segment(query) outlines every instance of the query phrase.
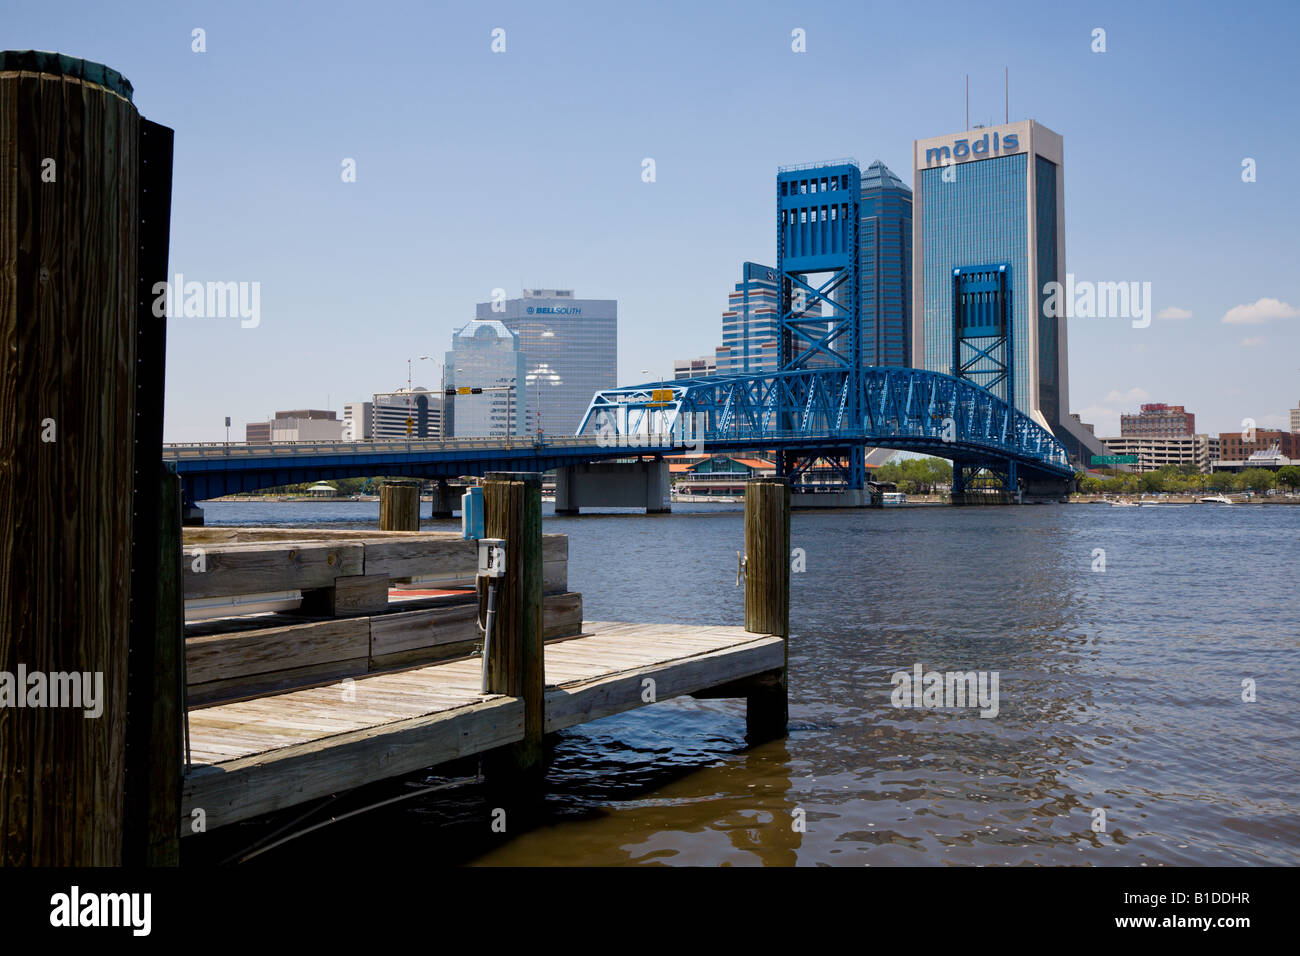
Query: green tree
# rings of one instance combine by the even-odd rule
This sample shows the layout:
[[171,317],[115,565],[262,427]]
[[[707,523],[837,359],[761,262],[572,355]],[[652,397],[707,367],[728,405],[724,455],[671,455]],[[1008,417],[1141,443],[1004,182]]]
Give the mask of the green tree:
[[1279,469],[1276,475],[1278,483],[1293,490],[1300,486],[1300,466],[1294,465],[1288,465]]

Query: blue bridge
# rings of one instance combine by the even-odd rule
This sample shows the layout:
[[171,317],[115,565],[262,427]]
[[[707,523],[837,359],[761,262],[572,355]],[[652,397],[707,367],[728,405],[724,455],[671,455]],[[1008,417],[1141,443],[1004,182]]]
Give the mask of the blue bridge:
[[[594,397],[577,436],[513,439],[455,439],[439,441],[398,441],[194,444],[165,446],[164,459],[176,463],[190,501],[320,479],[384,475],[441,478],[480,475],[492,471],[543,471],[601,460],[691,452],[770,451],[797,461],[789,476],[796,486],[811,463],[818,460],[841,472],[847,485],[849,460],[867,446],[883,447],[934,455],[952,460],[957,482],[983,472],[1011,485],[1018,479],[1067,479],[1073,474],[1063,447],[1044,429],[982,387],[939,373],[903,368],[866,368],[853,375],[849,370],[823,369],[654,383],[602,391]],[[849,413],[856,406],[866,410],[860,417]]]

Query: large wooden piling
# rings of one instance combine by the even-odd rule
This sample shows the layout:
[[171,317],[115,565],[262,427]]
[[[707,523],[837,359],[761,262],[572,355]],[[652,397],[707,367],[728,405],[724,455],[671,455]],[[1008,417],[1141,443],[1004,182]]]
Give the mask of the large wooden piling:
[[745,500],[745,629],[749,632],[779,636],[785,641],[785,667],[754,679],[746,698],[747,736],[753,743],[783,735],[788,723],[787,669],[788,665],[790,559],[790,489],[788,480],[781,478],[763,478],[747,481]]
[[[162,172],[147,167],[142,153],[145,122],[131,103],[131,85],[113,70],[55,53],[0,52],[0,318],[0,861],[7,865],[114,865],[122,863],[129,725],[133,708],[153,708],[147,691],[128,700],[128,661],[137,630],[131,607],[134,535],[147,543],[157,539],[148,517],[134,517],[137,502],[157,502],[157,466],[137,471],[136,441],[151,444],[162,423],[137,420],[137,382],[156,380],[157,393],[146,397],[161,415],[161,375],[142,368],[141,344],[157,327],[144,292],[166,275],[166,233],[158,256],[158,222],[145,222],[143,195]],[[170,142],[160,142],[156,157],[170,178]]]
[[[484,537],[506,540],[506,573],[498,586],[495,619],[488,660],[488,691],[523,698],[525,709],[524,741],[509,748],[507,759],[496,764],[522,770],[541,766],[544,717],[542,525],[541,510],[541,475],[532,473],[491,473],[484,479]],[[485,607],[486,583],[479,579],[480,607]]]
[[379,528],[386,531],[420,531],[420,481],[384,481],[380,488]]

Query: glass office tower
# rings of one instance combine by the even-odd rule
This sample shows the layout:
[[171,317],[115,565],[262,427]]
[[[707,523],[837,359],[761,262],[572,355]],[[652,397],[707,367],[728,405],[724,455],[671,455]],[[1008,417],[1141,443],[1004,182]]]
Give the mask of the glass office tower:
[[743,265],[742,279],[728,296],[728,308],[723,314],[722,345],[715,350],[717,374],[743,374],[775,371],[778,365],[777,346],[778,340],[779,290],[775,268],[746,261]]
[[912,361],[912,190],[879,160],[862,171],[860,221],[862,360],[865,365],[908,367]]
[[524,289],[521,298],[505,300],[504,311],[494,313],[491,302],[476,305],[476,319],[499,320],[518,337],[520,350],[526,355],[526,427],[528,432],[564,435],[575,434],[596,392],[617,386],[617,300],[576,299],[572,290]]
[[987,266],[991,272],[1005,272],[1006,304],[1009,308],[1010,381],[992,389],[1007,398],[1007,384],[1016,407],[1053,432],[1076,462],[1107,451],[1101,443],[1069,414],[1065,317],[1044,316],[1045,283],[1064,281],[1063,138],[1043,125],[1029,120],[914,141],[913,314],[912,364],[916,367],[956,374],[954,290],[960,276]]
[[525,354],[520,350],[519,337],[499,321],[475,319],[453,334],[452,349],[445,353],[444,384],[446,388],[468,387],[490,389],[479,394],[459,395],[444,400],[453,408],[443,437],[487,437],[518,436],[525,433],[527,399]]

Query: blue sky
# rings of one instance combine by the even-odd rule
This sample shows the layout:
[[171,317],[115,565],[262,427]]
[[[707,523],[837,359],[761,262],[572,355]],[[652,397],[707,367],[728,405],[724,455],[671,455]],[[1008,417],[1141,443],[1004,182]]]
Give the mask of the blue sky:
[[[237,319],[172,319],[169,330],[166,440],[221,440],[225,414],[241,426],[278,408],[333,407],[405,384],[407,356],[439,355],[493,288],[558,287],[620,300],[619,382],[670,375],[672,359],[710,353],[720,340],[721,312],[744,259],[773,263],[775,167],[851,155],[865,164],[878,157],[909,182],[911,140],[963,128],[963,76],[970,74],[972,123],[1003,120],[1003,66],[1010,67],[1010,119],[1035,118],[1064,136],[1067,267],[1079,280],[1151,282],[1155,310],[1191,314],[1135,330],[1127,320],[1072,320],[1069,334],[1071,405],[1104,434],[1117,433],[1119,412],[1146,400],[1188,405],[1201,431],[1239,430],[1243,416],[1277,427],[1300,398],[1300,277],[1294,159],[1300,150],[1294,53],[1300,4],[1263,2],[1238,13],[1219,4],[865,3],[445,4],[419,3],[5,3],[3,46],[54,50],[112,65],[132,81],[142,114],[177,131],[170,268],[188,279],[261,283],[260,325],[242,329]],[[437,367],[417,362],[416,383],[437,384]],[[641,182],[642,158],[655,158],[657,182]],[[1256,160],[1257,182],[1241,182],[1242,158]],[[807,53],[791,52],[792,29],[806,31]],[[506,53],[493,54],[491,30],[506,30]],[[1091,52],[1093,29],[1106,30],[1106,53]],[[356,159],[356,183],[341,181],[343,159]],[[205,30],[207,52],[192,52],[192,29]]]

